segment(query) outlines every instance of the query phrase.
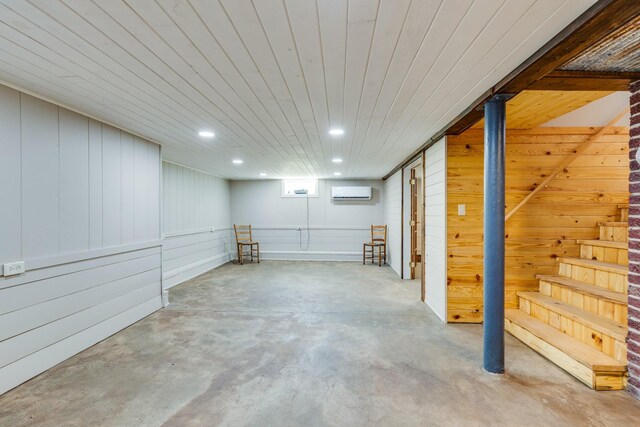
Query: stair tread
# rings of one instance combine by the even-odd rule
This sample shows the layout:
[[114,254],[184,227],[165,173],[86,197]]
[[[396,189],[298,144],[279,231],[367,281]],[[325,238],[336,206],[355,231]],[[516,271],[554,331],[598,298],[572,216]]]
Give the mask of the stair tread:
[[617,303],[626,305],[628,302],[627,294],[606,289],[584,282],[562,276],[554,275],[545,275],[539,274],[535,276],[541,280],[555,283],[572,288],[586,294],[591,295]]
[[597,331],[610,336],[621,342],[625,342],[627,334],[627,327],[619,323],[588,312],[579,308],[542,294],[538,292],[518,292],[518,296],[558,313],[573,320],[576,320],[592,328]]
[[517,309],[507,309],[505,312],[505,317],[522,328],[566,354],[583,365],[595,371],[619,371],[623,372],[627,370],[625,363],[619,361],[576,339],[567,335],[547,324]]
[[591,240],[578,239],[576,243],[580,244],[596,246],[607,247],[619,249],[628,249],[628,242],[627,242],[600,240],[595,239]]
[[629,208],[629,204],[627,203],[621,203],[623,204],[619,204],[616,206],[620,209],[627,209]]
[[628,274],[628,266],[600,261],[581,258],[563,257],[558,257],[558,261],[574,265],[577,265],[589,267],[620,274]]
[[598,225],[601,226],[616,226],[623,227],[621,226],[628,227],[628,222],[624,221],[609,221],[607,222],[598,222]]

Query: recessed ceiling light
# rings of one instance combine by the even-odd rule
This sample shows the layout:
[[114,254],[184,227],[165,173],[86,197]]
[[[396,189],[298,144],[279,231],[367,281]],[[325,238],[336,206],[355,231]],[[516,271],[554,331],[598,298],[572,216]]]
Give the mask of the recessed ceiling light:
[[232,160],[232,163],[235,164],[242,164],[243,162],[243,160],[239,159],[236,159]]
[[332,161],[334,163],[342,163],[343,160],[340,158],[333,158]]
[[334,176],[340,176],[341,174],[341,172],[334,172]]
[[266,175],[268,174],[263,172],[259,174],[262,178],[263,177],[268,176]]
[[344,134],[344,130],[340,129],[332,129],[328,132],[332,135],[342,135]]
[[201,137],[206,138],[212,138],[215,136],[214,132],[210,131],[201,131],[197,134]]

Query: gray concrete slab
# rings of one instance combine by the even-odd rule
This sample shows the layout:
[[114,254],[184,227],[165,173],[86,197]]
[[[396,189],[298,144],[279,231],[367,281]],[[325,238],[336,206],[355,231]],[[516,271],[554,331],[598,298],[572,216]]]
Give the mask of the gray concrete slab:
[[274,426],[377,425],[400,426],[426,425],[469,426],[494,425],[591,425],[632,426],[640,423],[640,403],[623,392],[594,392],[513,338],[507,335],[507,374],[498,377],[481,372],[481,325],[443,325],[419,299],[419,283],[399,280],[391,268],[347,263],[271,261],[243,266],[228,264],[170,290],[170,308],[163,309],[0,397],[0,425],[85,426],[176,426],[223,425]]

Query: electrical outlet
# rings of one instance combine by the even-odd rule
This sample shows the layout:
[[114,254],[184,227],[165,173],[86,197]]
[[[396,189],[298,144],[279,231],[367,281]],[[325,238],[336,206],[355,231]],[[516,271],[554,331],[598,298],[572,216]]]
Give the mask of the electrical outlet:
[[461,216],[465,216],[466,214],[466,205],[464,204],[459,204],[458,207],[458,215]]
[[6,276],[16,275],[25,273],[25,264],[23,260],[19,262],[7,263],[3,265],[3,275]]
[[215,227],[211,227],[211,232],[215,232]]

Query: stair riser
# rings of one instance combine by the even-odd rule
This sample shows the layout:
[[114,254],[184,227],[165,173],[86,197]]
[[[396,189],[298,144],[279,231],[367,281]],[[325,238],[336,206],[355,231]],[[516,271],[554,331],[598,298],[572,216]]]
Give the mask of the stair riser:
[[620,372],[601,372],[593,371],[572,359],[571,357],[532,334],[525,329],[505,318],[505,330],[507,331],[537,352],[550,360],[591,388],[598,390],[622,390],[626,388],[625,379],[626,373]]
[[627,242],[628,240],[628,226],[619,226],[603,225],[599,225],[600,230],[599,234],[600,236],[600,240],[610,241]]
[[587,294],[575,289],[555,283],[540,280],[539,291],[543,294],[559,300],[571,305],[582,309],[586,311],[623,324],[627,325],[627,305],[615,302],[595,296]]
[[606,289],[618,292],[626,293],[628,288],[627,275],[620,273],[599,270],[591,267],[575,265],[563,262],[561,262],[559,266],[559,275],[581,281]]
[[589,326],[581,323],[577,320],[572,319],[520,297],[519,302],[520,310],[539,320],[588,345],[622,362],[626,360],[626,343],[617,340],[613,337],[595,330]]
[[628,265],[628,249],[622,249],[598,246],[585,244],[581,244],[580,249],[580,258],[612,263],[623,265]]

